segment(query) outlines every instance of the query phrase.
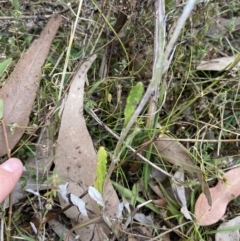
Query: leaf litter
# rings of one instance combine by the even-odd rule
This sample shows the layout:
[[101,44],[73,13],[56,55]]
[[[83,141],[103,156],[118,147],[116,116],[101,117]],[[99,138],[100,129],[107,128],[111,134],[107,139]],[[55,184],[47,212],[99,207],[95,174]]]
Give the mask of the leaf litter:
[[[239,230],[240,222],[240,217],[238,216],[228,221],[223,223],[218,227],[217,231],[218,231],[215,236],[215,241],[236,241],[240,240],[240,234]],[[223,229],[227,231],[224,232],[222,231]]]
[[[48,55],[52,41],[56,34],[62,20],[61,16],[56,14],[52,16],[48,23],[42,32],[39,38],[34,41],[29,48],[26,53],[22,56],[14,70],[11,74],[9,78],[0,91],[0,97],[4,102],[4,110],[3,119],[7,128],[7,132],[9,147],[11,149],[15,146],[22,136],[28,124],[34,102],[41,77],[41,69]],[[2,126],[0,126],[0,156],[6,155],[7,151]],[[11,124],[16,126],[13,132],[11,130]]]
[[216,186],[210,189],[212,200],[212,208],[208,205],[206,197],[202,193],[198,198],[195,205],[195,215],[197,224],[201,226],[205,226],[213,224],[219,221],[223,216],[226,210],[228,203],[240,195],[240,187],[239,189],[240,181],[240,167],[238,167],[229,171],[223,175],[222,180],[220,180]]
[[[76,72],[75,76],[72,81],[62,115],[60,128],[58,138],[58,144],[56,149],[55,166],[57,172],[63,180],[69,182],[68,191],[76,196],[80,196],[87,189],[94,184],[96,178],[97,166],[97,155],[93,146],[92,140],[87,129],[83,113],[84,86],[87,72],[91,66],[97,55],[92,55],[87,61],[82,64]],[[87,195],[83,199],[87,204],[86,208],[92,212],[89,214],[89,218],[84,216],[77,211],[76,207],[72,207],[64,213],[71,219],[73,226],[80,222],[88,221],[92,213],[94,217],[100,215],[100,211],[96,202],[91,197]],[[80,235],[83,240],[103,240],[100,236],[101,232],[96,232],[96,230],[104,229],[106,236],[109,231],[104,225],[96,224],[76,230],[76,233]],[[108,203],[106,205],[106,210],[113,205],[117,208],[119,201],[115,191],[110,182],[109,182],[103,196],[107,196]],[[59,196],[62,209],[67,206],[67,202],[65,201]]]
[[190,156],[182,144],[165,134],[163,134],[160,138],[155,141],[154,140],[155,151],[159,156],[159,157],[165,161],[169,162],[175,166],[181,167],[180,168],[184,171],[188,173],[188,174],[191,178],[195,178],[197,177],[201,185],[203,192],[206,196],[210,207],[212,202],[211,198],[211,194],[210,194],[208,185],[202,174],[202,172],[200,168],[195,164],[193,162]]

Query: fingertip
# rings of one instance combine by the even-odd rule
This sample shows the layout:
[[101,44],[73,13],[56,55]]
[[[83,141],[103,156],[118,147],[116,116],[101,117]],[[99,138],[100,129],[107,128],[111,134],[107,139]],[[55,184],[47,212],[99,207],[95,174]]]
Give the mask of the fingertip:
[[9,159],[2,164],[1,167],[4,170],[10,172],[16,172],[21,171],[22,173],[23,169],[23,165],[21,161],[19,159],[15,158],[11,158]]

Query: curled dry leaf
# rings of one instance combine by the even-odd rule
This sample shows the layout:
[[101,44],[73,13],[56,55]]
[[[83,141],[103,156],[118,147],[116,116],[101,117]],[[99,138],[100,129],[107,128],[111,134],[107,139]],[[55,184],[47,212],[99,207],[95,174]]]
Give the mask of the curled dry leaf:
[[240,181],[240,168],[236,168],[230,171],[229,171],[223,175],[223,181],[219,181],[217,185],[210,189],[212,200],[212,207],[209,206],[206,198],[202,193],[199,197],[195,205],[195,215],[197,224],[201,226],[205,226],[213,224],[220,220],[224,214],[227,206],[229,202],[233,200],[233,198],[240,195],[240,187],[239,189]]
[[[14,147],[22,136],[29,121],[29,118],[36,95],[37,90],[41,76],[41,68],[45,61],[50,49],[51,43],[61,23],[62,19],[60,15],[53,15],[38,39],[34,41],[30,47],[20,60],[12,73],[6,83],[0,91],[0,98],[4,100],[4,111],[3,118],[6,125],[17,124],[21,128],[16,128],[13,135],[8,125],[7,129],[8,139],[10,150]],[[5,141],[2,126],[0,126],[0,156],[1,156],[7,153]]]
[[[73,79],[64,108],[61,120],[61,124],[57,143],[58,143],[56,150],[55,165],[57,173],[64,179],[69,182],[68,190],[75,195],[79,196],[91,186],[94,184],[96,178],[97,160],[97,155],[94,149],[92,140],[87,129],[83,113],[84,86],[87,72],[97,55],[94,55],[81,65]],[[87,194],[83,199],[87,205],[87,209],[92,211],[88,213],[89,218],[80,214],[75,206],[66,211],[65,213],[72,221],[74,227],[79,221],[82,222],[89,220],[94,212],[94,217],[101,214],[97,203]],[[76,233],[80,235],[81,239],[87,241],[91,240],[93,241],[104,240],[101,236],[103,229],[106,235],[108,231],[103,224],[99,224],[95,225],[93,224],[76,230]],[[117,196],[110,182],[109,184],[109,203],[112,204],[117,197]],[[64,208],[68,204],[59,196],[62,208]]]
[[190,213],[187,207],[187,199],[188,199],[187,195],[185,191],[185,187],[183,184],[179,183],[179,181],[183,183],[185,179],[184,174],[185,173],[180,170],[179,170],[174,174],[172,182],[172,187],[175,193],[175,195],[178,201],[181,205],[181,211],[187,220],[192,220],[191,214]]

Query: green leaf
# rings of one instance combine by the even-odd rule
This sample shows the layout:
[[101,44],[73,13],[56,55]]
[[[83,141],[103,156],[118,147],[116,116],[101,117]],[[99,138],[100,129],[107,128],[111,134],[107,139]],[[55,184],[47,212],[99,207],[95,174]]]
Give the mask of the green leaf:
[[130,93],[127,99],[127,103],[125,108],[124,113],[125,118],[124,127],[127,125],[135,111],[137,106],[140,101],[142,97],[144,88],[142,82],[138,82],[136,86],[134,86],[130,92]]
[[12,62],[12,58],[8,58],[10,59],[7,59],[1,63],[0,64],[0,77],[2,75],[7,68],[10,63]]
[[[121,195],[127,199],[131,199],[133,195],[134,195],[132,191],[113,181],[112,182],[112,183],[115,188]],[[152,203],[148,203],[147,205],[146,203],[146,207],[147,207],[151,210],[158,214],[160,214],[160,209],[159,209],[154,205]],[[141,203],[141,204],[146,202],[146,200],[142,198],[138,195],[136,195],[136,202]]]
[[107,172],[107,153],[104,147],[100,147],[98,151],[97,171],[97,175],[96,180],[94,186],[102,195],[103,193],[103,188]]
[[0,120],[4,119],[3,118],[4,104],[3,98],[2,100],[0,97]]

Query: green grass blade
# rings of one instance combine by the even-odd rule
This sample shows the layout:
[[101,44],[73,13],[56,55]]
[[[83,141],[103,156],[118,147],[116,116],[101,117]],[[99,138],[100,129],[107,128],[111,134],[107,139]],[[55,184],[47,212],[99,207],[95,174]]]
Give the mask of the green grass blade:
[[[113,181],[112,182],[112,183],[115,189],[123,196],[127,199],[131,199],[134,194],[133,194],[131,190],[128,189]],[[158,214],[160,213],[160,210],[153,205],[152,203],[147,203],[149,204],[144,205],[154,212]],[[146,202],[146,200],[142,198],[137,195],[136,197],[136,201],[141,204]]]

